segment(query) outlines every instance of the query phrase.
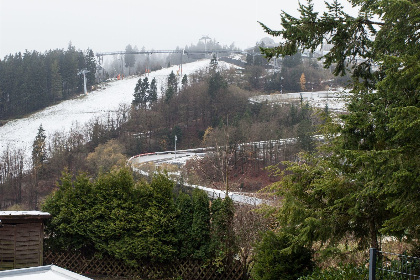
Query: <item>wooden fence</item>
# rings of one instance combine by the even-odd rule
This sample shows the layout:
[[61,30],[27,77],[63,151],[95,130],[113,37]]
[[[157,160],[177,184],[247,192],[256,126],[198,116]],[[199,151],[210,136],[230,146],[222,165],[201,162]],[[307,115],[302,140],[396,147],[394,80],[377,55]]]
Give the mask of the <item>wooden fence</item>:
[[206,265],[197,261],[190,260],[180,261],[176,261],[160,264],[145,262],[139,262],[137,266],[133,267],[126,264],[122,261],[109,256],[103,256],[102,258],[94,257],[87,258],[79,253],[66,253],[44,252],[44,265],[53,264],[77,273],[87,275],[100,275],[116,277],[121,277],[141,279],[169,279],[196,280],[217,280],[222,279],[241,280],[245,280],[249,279],[247,272],[239,261],[235,261],[231,264],[227,266],[219,267],[212,265]]

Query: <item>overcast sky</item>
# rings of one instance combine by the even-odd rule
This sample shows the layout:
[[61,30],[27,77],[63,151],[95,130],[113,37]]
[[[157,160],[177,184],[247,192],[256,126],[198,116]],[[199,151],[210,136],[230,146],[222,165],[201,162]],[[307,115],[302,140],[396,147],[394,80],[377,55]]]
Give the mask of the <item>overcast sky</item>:
[[[222,45],[229,45],[233,43],[238,47],[242,49],[253,46],[262,38],[267,36],[256,21],[260,21],[275,29],[280,28],[280,14],[282,10],[295,15],[298,5],[298,0],[214,0],[208,1],[186,0],[66,0],[0,0],[0,58],[12,53],[36,50],[42,52],[52,49],[62,48],[66,49],[70,40],[77,49],[84,49],[91,48],[94,52],[117,51],[124,50],[128,44],[149,49],[174,49],[178,46],[182,48],[192,43],[196,44],[203,35],[207,35]],[[321,9],[323,5],[323,0],[314,0],[317,9]]]

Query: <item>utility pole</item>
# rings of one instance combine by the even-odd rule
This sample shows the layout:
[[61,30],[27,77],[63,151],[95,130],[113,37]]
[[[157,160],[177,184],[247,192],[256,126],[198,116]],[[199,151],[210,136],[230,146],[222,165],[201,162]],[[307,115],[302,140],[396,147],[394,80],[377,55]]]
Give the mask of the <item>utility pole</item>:
[[175,140],[175,160],[176,158],[176,147],[177,137],[176,134],[174,138]]
[[229,126],[229,119],[227,115],[227,121],[225,129],[225,164],[224,162],[225,168],[225,173],[226,193],[226,197],[230,196],[229,195],[229,181],[228,158],[228,149],[229,139],[229,135],[228,128],[229,130],[228,124]]
[[281,78],[281,94],[283,94],[283,82],[284,78],[282,76]]

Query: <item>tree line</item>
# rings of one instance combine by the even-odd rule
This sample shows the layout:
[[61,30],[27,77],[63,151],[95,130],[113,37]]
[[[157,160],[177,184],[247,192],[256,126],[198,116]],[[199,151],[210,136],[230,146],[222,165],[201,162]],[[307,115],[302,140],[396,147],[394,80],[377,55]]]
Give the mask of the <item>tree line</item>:
[[79,70],[86,69],[90,71],[87,75],[87,86],[90,87],[95,84],[96,62],[93,51],[89,49],[85,52],[78,50],[73,46],[70,43],[67,50],[60,49],[52,50],[42,53],[36,51],[12,54],[7,56],[2,60],[0,60],[0,120],[5,120],[13,118],[20,117],[44,108],[57,102],[63,100],[70,98],[76,94],[83,92],[83,75],[78,75]]

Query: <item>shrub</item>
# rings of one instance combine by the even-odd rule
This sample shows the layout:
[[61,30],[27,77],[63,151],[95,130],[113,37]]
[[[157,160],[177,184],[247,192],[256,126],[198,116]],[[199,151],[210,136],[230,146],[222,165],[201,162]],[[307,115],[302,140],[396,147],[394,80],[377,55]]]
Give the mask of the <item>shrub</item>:
[[255,263],[252,271],[252,275],[255,280],[271,280],[269,279],[295,280],[302,276],[311,272],[313,267],[311,250],[308,249],[302,246],[292,246],[291,237],[290,235],[283,233],[277,234],[268,230],[264,235],[262,241],[256,246],[255,255]]

